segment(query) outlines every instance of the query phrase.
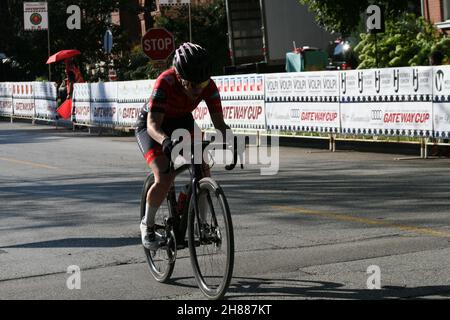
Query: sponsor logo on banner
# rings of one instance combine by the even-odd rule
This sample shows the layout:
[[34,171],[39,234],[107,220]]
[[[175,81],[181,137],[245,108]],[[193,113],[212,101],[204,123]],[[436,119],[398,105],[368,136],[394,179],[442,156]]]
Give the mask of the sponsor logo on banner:
[[374,72],[375,76],[375,87],[376,93],[379,93],[381,88],[381,77],[380,73],[381,74],[380,70],[377,70]]
[[222,91],[227,92],[229,91],[229,80],[230,79],[227,78],[223,79],[223,88],[224,90]]
[[234,92],[235,90],[235,78],[230,78],[229,81],[229,90],[230,92]]
[[239,105],[229,105],[223,107],[224,119],[229,120],[260,120],[263,116],[263,106]]
[[240,77],[241,78],[237,78],[236,81],[236,90],[237,92],[241,92],[242,88],[242,78]]
[[418,69],[413,69],[413,88],[414,92],[417,92],[419,89],[419,73]]
[[345,94],[347,89],[347,74],[346,72],[342,72],[341,75],[341,90],[342,94]]
[[247,92],[248,91],[248,87],[249,79],[248,77],[244,77],[242,80],[243,91]]
[[441,92],[443,88],[444,78],[444,72],[442,70],[438,70],[435,74],[435,86],[438,92]]
[[393,72],[393,84],[395,92],[396,93],[398,93],[400,85],[400,78],[399,73],[401,72],[397,69],[394,69]]
[[263,78],[262,76],[258,76],[256,79],[256,89],[258,92],[263,90]]
[[255,84],[256,80],[255,77],[251,77],[250,80],[250,91],[253,91],[251,92],[255,91]]
[[123,107],[121,108],[120,108],[118,113],[120,118],[124,120],[129,120],[129,119],[133,120],[137,120],[138,117],[140,113],[141,108],[139,107]]
[[363,93],[364,89],[364,73],[362,72],[358,72],[358,85],[359,93]]
[[203,105],[199,105],[193,112],[193,114],[194,120],[199,121],[207,120],[206,119],[207,114],[208,116],[208,110],[207,106]]

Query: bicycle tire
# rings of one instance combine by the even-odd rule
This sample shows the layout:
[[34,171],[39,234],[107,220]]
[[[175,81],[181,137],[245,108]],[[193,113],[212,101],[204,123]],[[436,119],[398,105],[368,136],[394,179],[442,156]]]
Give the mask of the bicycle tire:
[[[167,237],[168,244],[164,247],[162,247],[155,251],[149,250],[143,247],[150,270],[151,273],[155,280],[163,283],[169,280],[173,272],[176,259],[176,244],[174,232],[171,230],[168,237],[167,236],[164,222],[165,214],[168,215],[170,211],[167,201],[163,201],[156,215],[155,220],[157,227],[155,231],[160,233],[163,236]],[[146,199],[149,188],[152,186],[154,179],[153,174],[149,174],[145,180],[141,196],[140,213],[140,222],[145,215]]]
[[[189,202],[188,229],[188,242],[191,262],[193,269],[195,278],[200,289],[207,298],[216,300],[223,298],[228,288],[231,281],[234,265],[234,240],[232,220],[228,204],[224,192],[217,183],[212,179],[207,177],[199,181],[199,187],[198,198],[206,197],[210,196],[211,201],[207,200],[208,208],[204,214],[206,222],[206,228],[199,227],[199,218],[195,216],[193,193]],[[222,266],[224,271],[213,271],[212,255],[216,253],[211,253],[207,247],[212,245],[211,248],[222,256],[222,262],[218,263],[217,267]],[[207,238],[200,239],[199,231],[207,234]],[[211,266],[212,274],[208,274],[208,267]],[[203,263],[203,258],[210,259],[207,263]],[[210,213],[210,218],[206,217]],[[226,245],[225,250],[222,245]],[[211,283],[216,281],[216,285]],[[214,210],[210,210],[213,206]]]

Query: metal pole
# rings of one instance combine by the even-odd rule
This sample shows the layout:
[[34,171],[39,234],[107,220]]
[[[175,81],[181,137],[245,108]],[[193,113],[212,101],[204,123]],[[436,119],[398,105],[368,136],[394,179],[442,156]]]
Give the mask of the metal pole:
[[378,40],[377,33],[375,33],[375,54],[376,64],[376,68],[378,68],[379,67],[378,62],[378,48],[377,44]]
[[265,12],[265,8],[264,1],[262,0],[260,0],[260,6],[261,20],[261,24],[262,42],[263,48],[264,62],[266,62],[267,63],[269,59],[268,54],[268,48],[266,47],[268,44],[266,40],[267,39],[266,21]]
[[192,29],[191,12],[191,5],[190,1],[188,5],[189,19],[189,40],[192,44]]
[[[50,29],[49,12],[49,6],[47,1],[47,20],[48,24],[47,33],[48,51],[48,56],[49,58],[51,54],[50,43]],[[52,77],[51,72],[51,64],[48,64],[49,80],[50,82]]]
[[231,62],[232,66],[236,65],[235,64],[234,45],[233,40],[233,31],[232,24],[231,13],[230,9],[229,0],[225,0],[226,10],[227,17],[228,31],[228,35],[227,33],[228,38],[229,54],[230,54]]

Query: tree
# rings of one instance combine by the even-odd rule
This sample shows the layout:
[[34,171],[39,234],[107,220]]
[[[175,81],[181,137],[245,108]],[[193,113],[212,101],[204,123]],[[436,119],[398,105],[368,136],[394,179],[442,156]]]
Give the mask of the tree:
[[[192,20],[192,33],[193,37],[192,41],[204,47],[209,53],[213,59],[213,74],[223,74],[223,67],[229,64],[227,29],[227,22],[226,13],[223,0],[215,0],[208,4],[198,5],[192,6],[192,10],[191,14]],[[163,10],[162,15],[156,19],[157,26],[165,28],[174,34],[176,44],[179,45],[185,42],[189,41],[189,30],[188,11],[187,6],[175,6]]]
[[341,33],[345,36],[353,32],[358,31],[358,27],[361,26],[362,19],[365,15],[366,8],[373,3],[383,6],[385,15],[387,19],[397,16],[405,11],[410,12],[418,13],[420,8],[420,2],[416,0],[380,0],[376,1],[370,0],[341,0],[337,1],[333,0],[299,0],[301,4],[307,5],[309,9],[315,16],[316,22],[328,31],[332,32]]
[[[48,0],[50,32],[50,40],[51,54],[63,49],[77,49],[81,51],[80,62],[85,63],[94,63],[106,59],[102,46],[103,36],[108,26],[107,18],[114,10],[126,8],[130,10],[136,10],[134,3],[126,0]],[[1,0],[0,5],[0,42],[2,51],[15,62],[15,67],[10,71],[9,80],[33,80],[39,77],[47,77],[48,70],[45,63],[48,56],[47,47],[47,31],[23,31],[23,0]],[[114,36],[113,54],[129,50],[130,44],[127,40],[127,36],[119,26],[110,26]],[[82,11],[81,30],[68,30],[66,24],[69,15],[66,11],[69,5],[78,5]],[[63,72],[63,64],[55,64],[52,68],[57,80]]]
[[360,62],[358,69],[381,67],[395,67],[424,65],[428,65],[428,56],[434,50],[441,50],[444,54],[450,52],[450,38],[442,36],[434,26],[428,22],[422,17],[418,18],[415,14],[405,13],[394,19],[387,20],[384,33],[376,36],[369,34],[361,34],[361,42],[356,46],[355,51],[358,55]]

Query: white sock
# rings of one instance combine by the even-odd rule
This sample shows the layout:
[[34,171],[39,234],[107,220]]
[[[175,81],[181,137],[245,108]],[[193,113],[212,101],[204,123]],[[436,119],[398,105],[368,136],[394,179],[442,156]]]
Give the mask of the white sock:
[[146,203],[145,216],[143,217],[142,222],[143,224],[148,226],[149,227],[153,226],[155,223],[155,219],[156,213],[158,209],[157,207],[153,207]]

